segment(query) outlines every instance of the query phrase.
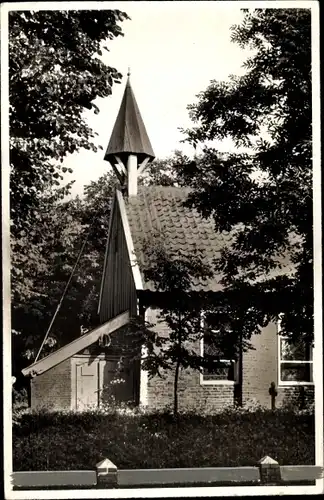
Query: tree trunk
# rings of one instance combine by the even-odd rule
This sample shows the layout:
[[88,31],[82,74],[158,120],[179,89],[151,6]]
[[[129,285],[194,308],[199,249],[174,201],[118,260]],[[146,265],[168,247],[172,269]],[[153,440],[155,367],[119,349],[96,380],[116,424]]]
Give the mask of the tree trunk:
[[237,384],[239,393],[238,403],[241,408],[243,405],[243,351],[242,344],[243,340],[242,337],[242,333],[240,334],[239,355],[238,365],[239,371]]
[[177,359],[175,371],[174,384],[174,406],[173,411],[174,417],[177,417],[178,413],[178,386],[179,374],[181,362],[181,357],[180,359],[181,351],[182,338],[181,333],[181,314],[179,310],[179,323],[180,331],[178,332],[177,353]]
[[174,381],[174,404],[173,413],[175,417],[178,415],[178,385],[180,366],[180,359],[178,358],[176,365]]

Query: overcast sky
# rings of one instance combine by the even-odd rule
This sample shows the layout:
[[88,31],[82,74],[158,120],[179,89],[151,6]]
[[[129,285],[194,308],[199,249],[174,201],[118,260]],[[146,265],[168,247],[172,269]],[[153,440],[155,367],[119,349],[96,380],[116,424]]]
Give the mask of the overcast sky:
[[[98,134],[98,143],[106,149],[118,111],[124,90],[128,67],[131,67],[131,83],[156,157],[164,158],[170,155],[175,149],[179,149],[190,155],[192,151],[188,145],[181,144],[182,135],[177,127],[189,127],[190,122],[186,106],[195,102],[195,96],[206,88],[212,79],[225,80],[232,74],[240,74],[244,72],[242,65],[248,54],[230,40],[232,24],[239,24],[243,17],[240,2],[227,3],[217,2],[192,2],[109,2],[104,5],[125,11],[132,19],[121,24],[125,35],[109,42],[110,53],[105,52],[104,61],[125,75],[121,85],[114,86],[112,95],[104,99],[95,100],[101,113],[86,112],[86,116],[91,126]],[[97,154],[86,151],[67,157],[65,165],[73,167],[74,173],[70,176],[76,181],[72,193],[82,193],[84,185],[96,180],[107,171],[108,165],[103,159],[104,151],[99,150]],[[229,149],[231,145],[225,143],[222,148]]]

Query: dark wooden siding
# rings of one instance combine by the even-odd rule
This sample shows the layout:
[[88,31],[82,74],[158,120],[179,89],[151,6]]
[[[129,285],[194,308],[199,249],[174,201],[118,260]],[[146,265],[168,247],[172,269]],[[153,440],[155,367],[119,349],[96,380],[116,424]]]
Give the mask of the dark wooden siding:
[[134,281],[125,237],[119,208],[117,199],[114,200],[110,231],[108,235],[105,264],[101,294],[101,299],[99,313],[100,322],[103,323],[128,309],[133,316],[137,313],[137,301],[136,290]]

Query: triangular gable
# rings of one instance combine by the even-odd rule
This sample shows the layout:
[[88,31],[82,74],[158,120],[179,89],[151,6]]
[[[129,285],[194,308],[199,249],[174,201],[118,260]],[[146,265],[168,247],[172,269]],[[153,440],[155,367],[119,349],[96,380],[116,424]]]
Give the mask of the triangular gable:
[[23,375],[38,375],[48,370],[76,354],[94,343],[104,335],[110,334],[129,323],[130,317],[129,310],[110,320],[91,331],[85,334],[68,344],[22,370]]

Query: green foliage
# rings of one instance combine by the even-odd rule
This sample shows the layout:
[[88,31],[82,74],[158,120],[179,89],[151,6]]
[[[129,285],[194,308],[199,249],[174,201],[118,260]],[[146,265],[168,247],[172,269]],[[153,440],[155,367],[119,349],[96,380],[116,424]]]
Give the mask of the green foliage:
[[204,262],[204,256],[196,248],[189,252],[171,251],[167,236],[157,233],[152,241],[143,241],[144,252],[147,257],[147,265],[143,270],[145,281],[153,284],[155,306],[159,308],[158,322],[163,322],[169,331],[167,336],[160,334],[154,325],[139,326],[141,342],[147,347],[147,356],[142,365],[148,372],[150,377],[157,375],[162,376],[161,371],[174,370],[174,415],[178,413],[178,382],[180,367],[199,369],[206,361],[195,348],[195,344],[202,337],[201,311],[206,300],[205,294],[195,292],[195,283],[204,281],[213,275],[209,265]]
[[25,388],[18,390],[13,386],[12,391],[12,425],[19,427],[21,420],[22,416],[28,411],[28,394]]
[[58,186],[66,169],[60,164],[67,154],[71,154],[82,148],[96,150],[94,139],[95,135],[84,119],[83,112],[85,108],[99,110],[92,101],[98,97],[105,97],[111,94],[113,83],[119,83],[122,75],[115,69],[105,65],[100,58],[103,49],[109,50],[106,43],[123,34],[119,24],[129,17],[119,10],[41,11],[14,11],[9,13],[9,68],[10,124],[11,208],[12,230],[15,234],[27,229],[32,232],[34,211],[45,188],[49,186]]
[[238,410],[229,409],[215,415],[182,414],[175,420],[171,413],[135,414],[108,413],[100,410],[81,413],[67,412],[48,413],[43,411],[26,413],[21,419],[20,425],[13,428],[13,470],[92,470],[99,460],[108,457],[121,469],[182,467],[218,467],[255,466],[258,460],[266,455],[270,455],[282,465],[314,464],[314,416],[310,414],[299,414],[295,412],[282,410],[271,411],[263,409],[249,410]]
[[12,393],[12,399],[13,407],[27,407],[28,405],[28,395],[26,389],[18,390],[13,386]]
[[171,156],[163,159],[155,159],[147,165],[143,176],[139,178],[139,183],[145,185],[173,186],[180,187],[186,185],[185,180],[182,175],[183,165],[188,165],[190,161],[189,157],[185,155],[180,151],[176,149]]
[[13,253],[13,260],[21,258],[19,278],[12,286],[13,374],[19,378],[20,370],[33,360],[40,346],[66,285],[83,241],[87,238],[84,250],[41,356],[45,355],[79,336],[84,328],[90,328],[97,323],[97,307],[110,212],[110,206],[115,180],[111,174],[106,174],[96,182],[86,186],[84,198],[78,197],[59,203],[50,193],[46,198],[43,194],[40,210],[34,224],[34,230],[37,234],[38,240],[34,257],[32,253],[34,246],[26,256],[25,250],[28,245],[28,237],[26,236],[20,252]]
[[[35,245],[31,245],[28,232],[24,237],[20,236],[17,240],[12,236],[13,251],[12,256],[13,269],[12,280],[13,373],[18,377],[18,386],[21,382],[20,371],[34,359],[59,302],[83,241],[87,238],[86,246],[50,334],[41,354],[42,357],[79,336],[82,330],[97,325],[97,307],[110,213],[110,207],[114,189],[117,181],[112,173],[108,173],[84,187],[84,196],[61,202],[61,198],[66,194],[66,188],[45,191],[40,199],[33,225]],[[147,180],[154,176],[153,171]],[[29,246],[29,253],[24,252]]]
[[[106,65],[101,58],[103,49],[108,51],[110,42],[123,33],[119,24],[129,17],[119,10],[40,11],[12,11],[9,15],[9,80],[10,114],[10,171],[11,273],[13,345],[13,372],[18,376],[27,359],[34,357],[61,296],[80,247],[94,215],[95,202],[98,198],[93,197],[93,185],[89,186],[84,202],[78,199],[66,202],[72,183],[62,187],[61,182],[67,169],[62,165],[64,158],[82,148],[97,151],[95,134],[87,124],[84,114],[85,109],[99,110],[93,100],[111,95],[114,83],[120,83],[121,75],[116,69]],[[72,283],[69,298],[64,305],[52,336],[45,347],[44,353],[72,337],[80,334],[80,325],[86,326],[93,321],[92,313],[97,291],[98,271],[102,258],[103,238],[109,213],[109,197],[101,199],[101,214],[91,228],[90,242],[95,232],[97,238],[82,261],[80,274]]]
[[[184,183],[194,189],[189,199],[189,206],[195,206],[204,217],[213,216],[218,231],[232,231],[233,241],[230,248],[223,251],[216,264],[216,272],[223,273],[224,297],[231,301],[231,293],[245,297],[248,292],[253,299],[246,307],[264,322],[277,319],[279,314],[283,312],[282,329],[294,340],[300,338],[311,340],[313,336],[313,236],[312,203],[312,115],[311,70],[311,13],[305,9],[256,9],[246,12],[242,25],[232,28],[232,40],[243,48],[253,49],[245,64],[246,73],[239,77],[232,76],[229,82],[212,81],[208,88],[198,95],[198,102],[188,107],[195,126],[185,131],[187,141],[194,146],[201,145],[204,153],[194,162],[189,163],[182,171]],[[218,151],[215,141],[220,141],[230,137],[235,147],[233,153],[223,154]],[[231,307],[237,307],[234,299]]]

